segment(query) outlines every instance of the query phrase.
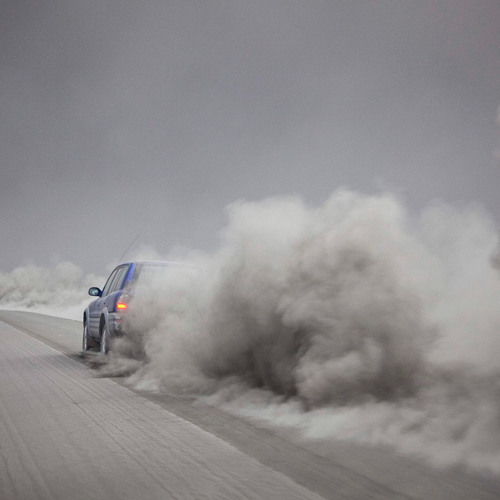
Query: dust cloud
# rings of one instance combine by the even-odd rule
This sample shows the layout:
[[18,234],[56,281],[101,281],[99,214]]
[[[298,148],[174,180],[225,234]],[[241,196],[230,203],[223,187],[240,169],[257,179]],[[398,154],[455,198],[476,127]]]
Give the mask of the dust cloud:
[[103,278],[92,274],[86,276],[81,268],[70,262],[62,262],[51,268],[31,264],[19,266],[10,272],[0,272],[0,308],[4,309],[32,311],[72,319],[81,320],[85,308],[89,301],[87,291],[90,286],[104,282]]
[[344,190],[335,192],[322,207],[308,207],[299,198],[287,197],[236,203],[228,208],[229,222],[223,234],[221,249],[214,255],[192,255],[184,260],[199,269],[197,273],[184,273],[177,269],[162,283],[135,297],[128,329],[141,332],[116,349],[108,368],[117,367],[129,357],[141,360],[129,380],[136,388],[194,395],[246,415],[301,429],[311,439],[333,438],[388,445],[406,453],[417,454],[441,465],[466,464],[500,473],[500,374],[498,356],[500,349],[500,278],[493,264],[497,258],[498,234],[492,219],[480,207],[454,208],[442,203],[432,204],[416,220],[410,217],[402,205],[393,195],[366,196]]
[[[453,207],[438,201],[413,218],[399,200],[389,193],[370,197],[343,189],[333,193],[322,207],[310,207],[297,197],[278,197],[256,202],[238,202],[228,207],[228,220],[219,250],[213,254],[178,252],[174,259],[189,266],[172,267],[167,274],[138,292],[130,304],[126,338],[118,340],[100,373],[128,374],[128,382],[138,389],[192,395],[229,410],[287,428],[298,429],[310,440],[334,439],[389,446],[443,466],[466,465],[500,474],[500,283],[497,227],[481,206]],[[86,280],[75,266],[63,263],[54,279],[41,269],[20,269],[0,276],[0,300],[50,305],[48,296],[64,298]]]

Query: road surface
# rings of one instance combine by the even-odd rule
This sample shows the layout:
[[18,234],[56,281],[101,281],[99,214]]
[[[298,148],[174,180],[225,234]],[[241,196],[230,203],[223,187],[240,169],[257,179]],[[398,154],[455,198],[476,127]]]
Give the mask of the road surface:
[[373,449],[363,449],[340,443],[335,456],[323,456],[290,441],[269,429],[263,429],[214,408],[195,404],[191,400],[165,395],[142,394],[126,388],[120,380],[94,377],[92,372],[80,359],[81,328],[79,322],[24,312],[0,311],[0,499],[6,499],[321,499],[500,499],[500,485],[498,481],[470,475],[435,470],[407,459]]

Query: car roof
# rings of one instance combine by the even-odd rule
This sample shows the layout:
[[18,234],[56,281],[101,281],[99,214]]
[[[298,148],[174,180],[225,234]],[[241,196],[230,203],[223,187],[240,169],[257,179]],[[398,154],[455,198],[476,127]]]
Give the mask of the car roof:
[[180,265],[184,265],[181,263],[169,261],[165,261],[145,260],[139,260],[137,261],[131,261],[120,263],[119,266],[122,265],[128,265],[132,264],[141,265],[153,265],[164,266],[173,265],[173,266]]
[[138,267],[150,266],[151,267],[157,266],[158,267],[176,267],[189,269],[198,269],[198,266],[191,264],[180,262],[170,261],[148,260],[140,260],[136,261],[131,261],[120,263],[117,267],[125,265],[129,265],[134,264]]

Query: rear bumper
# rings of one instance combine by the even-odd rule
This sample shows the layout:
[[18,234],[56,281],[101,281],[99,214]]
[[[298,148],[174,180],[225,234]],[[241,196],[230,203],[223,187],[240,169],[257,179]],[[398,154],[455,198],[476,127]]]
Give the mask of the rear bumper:
[[108,318],[108,326],[111,337],[122,337],[124,333],[123,328],[123,318],[120,314],[116,313],[109,313]]

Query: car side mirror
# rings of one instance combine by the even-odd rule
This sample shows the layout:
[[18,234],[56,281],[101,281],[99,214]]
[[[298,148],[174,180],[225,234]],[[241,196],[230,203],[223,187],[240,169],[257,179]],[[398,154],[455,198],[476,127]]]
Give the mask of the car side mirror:
[[96,287],[92,287],[88,290],[88,294],[91,296],[99,297],[102,296],[102,292],[100,288]]

